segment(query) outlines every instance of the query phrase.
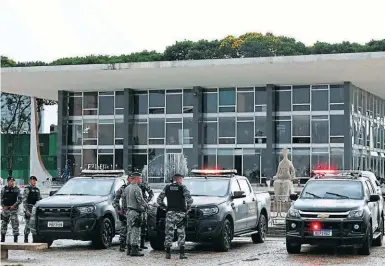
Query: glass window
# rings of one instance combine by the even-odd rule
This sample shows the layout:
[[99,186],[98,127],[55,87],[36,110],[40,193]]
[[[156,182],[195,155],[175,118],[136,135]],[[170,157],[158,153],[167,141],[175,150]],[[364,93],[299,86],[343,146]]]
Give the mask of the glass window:
[[239,179],[238,182],[240,186],[242,192],[243,190],[246,194],[246,195],[251,193],[251,189],[248,183],[245,179]]
[[194,196],[223,197],[228,194],[229,180],[227,179],[214,179],[210,180],[200,179],[187,179],[183,181],[183,183],[189,190],[191,195]]
[[220,88],[219,91],[219,106],[234,105],[236,104],[235,98],[236,100],[236,95],[235,88]]
[[119,122],[116,122],[115,125],[115,138],[124,138],[124,124]]
[[276,90],[275,93],[275,106],[276,110],[274,111],[280,112],[287,111],[291,111],[291,91],[286,91]]
[[94,108],[98,108],[98,92],[84,92],[83,101],[83,108],[85,109]]
[[167,104],[166,105],[166,113],[169,114],[181,114],[182,112],[182,94],[168,94],[166,97]]
[[344,103],[344,85],[342,84],[338,84],[340,85],[330,85],[330,103]]
[[328,169],[329,167],[329,155],[328,150],[326,147],[325,151],[318,151],[315,149],[313,149],[312,154],[311,160],[312,165],[312,169]]
[[220,169],[234,169],[234,153],[233,149],[218,149],[217,154],[217,167]]
[[267,136],[266,135],[266,117],[264,116],[256,116],[255,119],[255,137]]
[[254,112],[254,93],[252,92],[238,92],[237,97],[237,111],[240,112]]
[[134,97],[134,114],[148,114],[148,95],[146,94],[135,94]]
[[194,106],[194,99],[193,90],[191,89],[184,89],[183,92],[183,106]]
[[164,173],[164,163],[165,159],[164,157],[165,153],[164,149],[149,149],[148,152],[148,176],[151,177],[157,177],[162,178],[162,182],[163,181]]
[[276,143],[278,143],[282,144],[282,143],[286,144],[291,143],[291,122],[289,121],[277,121],[275,122],[276,126]]
[[217,144],[217,122],[208,122],[210,123],[205,122],[204,124],[203,122],[204,132],[204,144]]
[[[133,129],[133,144],[136,145],[147,145],[147,124],[143,123],[135,123]],[[156,133],[155,131],[154,133]]]
[[90,123],[84,122],[83,129],[83,138],[97,138],[97,123]]
[[314,111],[328,111],[329,109],[328,90],[314,90],[312,91],[312,95],[311,110]]
[[83,169],[91,169],[89,170],[97,169],[97,149],[83,149]]
[[260,173],[260,154],[258,154],[259,150],[255,151],[256,150],[251,150],[251,153],[245,154],[244,152],[243,159],[243,168],[242,175],[247,177],[248,178],[250,182],[259,181]]
[[344,115],[330,115],[330,135],[333,136],[343,136],[344,134]]
[[240,144],[253,144],[254,142],[254,123],[252,122],[238,122],[237,125],[237,143]]
[[69,116],[82,116],[82,97],[69,97]]
[[204,149],[202,150],[204,163],[204,168],[210,168],[217,167],[217,163],[216,160],[217,156],[216,153],[216,149]]
[[99,124],[99,129],[98,144],[101,145],[114,145],[114,125],[112,124]]
[[82,125],[73,125],[69,124],[68,127],[68,145],[82,145]]
[[123,169],[123,150],[121,149],[115,149],[115,169],[116,169],[120,170]]
[[310,198],[335,199],[342,199],[346,198],[357,199],[363,199],[364,196],[362,183],[360,181],[344,180],[311,180],[306,186],[303,190],[301,194],[301,198]]
[[308,148],[293,148],[292,151],[292,160],[296,170],[296,176],[299,177],[306,177],[310,176],[310,170],[311,172],[310,163],[310,149]]
[[193,124],[193,119],[191,118],[183,118],[183,144],[192,144],[193,136],[192,128]]
[[114,179],[94,179],[74,178],[76,179],[71,179],[62,186],[57,193],[58,194],[66,195],[73,194],[71,195],[81,194],[95,196],[105,196],[109,194],[112,188],[114,183]]
[[329,127],[328,120],[313,120],[312,123],[312,134],[311,138],[312,143],[329,143]]
[[164,138],[165,130],[165,120],[162,118],[151,118],[153,119],[149,119],[149,129],[148,127],[149,133],[149,138]]
[[114,163],[113,162],[113,156],[115,155],[100,155],[99,153],[98,157],[98,161],[99,169],[104,170],[113,170]]
[[142,171],[145,165],[147,165],[147,154],[132,154],[132,168],[136,171]]
[[116,91],[115,94],[115,108],[124,108],[124,91]]
[[310,116],[306,115],[300,115],[296,116],[293,116],[293,136],[310,136]]
[[100,101],[99,110],[99,115],[114,115],[114,97],[112,96],[99,96],[99,103]]
[[[80,155],[68,155],[67,157],[67,161],[70,171],[70,176],[79,176],[82,166],[82,156]],[[63,169],[64,171],[64,167],[63,165]]]
[[217,113],[218,111],[218,104],[217,100],[218,94],[216,93],[203,93],[203,112],[206,113]]
[[255,105],[265,105],[267,104],[266,100],[267,102],[266,88],[264,87],[256,87],[255,90]]
[[344,169],[344,149],[342,148],[330,148],[330,166],[336,169],[340,169],[340,170]]
[[149,106],[150,108],[157,107],[165,107],[165,91],[161,90],[150,90],[149,93]]
[[188,168],[190,173],[191,170],[194,169],[198,168],[198,165],[196,165],[197,161],[197,158],[194,153],[193,149],[187,148],[183,148],[183,154],[187,161]]
[[219,118],[219,137],[235,137],[235,117],[223,117]]
[[310,86],[306,85],[308,86],[293,86],[293,104],[310,104]]
[[166,123],[166,145],[179,145],[183,144],[182,141],[182,123]]
[[239,185],[239,184],[236,179],[230,179],[232,180],[231,183],[231,191],[232,193],[236,191],[241,191],[241,189]]

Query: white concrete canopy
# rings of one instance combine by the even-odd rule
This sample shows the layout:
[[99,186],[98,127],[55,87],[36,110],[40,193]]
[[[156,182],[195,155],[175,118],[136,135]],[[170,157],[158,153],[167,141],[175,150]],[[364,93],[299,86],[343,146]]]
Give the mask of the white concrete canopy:
[[59,90],[76,91],[93,91],[114,90],[126,88],[143,89],[187,88],[192,86],[215,87],[244,86],[258,86],[267,84],[288,85],[298,85],[332,83],[337,83],[348,81],[359,87],[385,99],[385,52],[319,55],[258,58],[230,59],[160,62],[109,64],[35,67],[2,68],[1,90],[5,92],[20,94],[53,100],[57,100]]

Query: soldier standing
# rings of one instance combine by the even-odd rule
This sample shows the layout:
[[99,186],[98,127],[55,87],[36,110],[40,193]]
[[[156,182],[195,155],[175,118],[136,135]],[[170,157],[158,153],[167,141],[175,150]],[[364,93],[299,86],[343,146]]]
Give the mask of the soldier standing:
[[166,216],[165,237],[166,259],[171,259],[171,248],[174,236],[174,228],[177,228],[178,241],[178,245],[180,250],[180,259],[188,259],[184,252],[185,250],[185,229],[187,218],[187,212],[191,207],[193,200],[191,197],[190,192],[185,185],[182,184],[182,180],[183,176],[179,174],[175,174],[172,179],[173,183],[165,186],[163,190],[159,195],[157,199],[157,203],[161,206],[165,206],[164,202],[164,198],[167,198],[167,212]]
[[14,185],[15,180],[12,176],[7,178],[8,185],[3,187],[1,191],[1,205],[3,210],[1,214],[2,225],[1,228],[1,242],[5,242],[5,237],[7,229],[9,222],[11,222],[14,238],[14,242],[17,243],[19,234],[18,208],[22,201],[22,197],[20,191],[18,187]]
[[30,232],[30,227],[29,223],[32,211],[33,206],[37,203],[36,202],[42,199],[41,194],[39,188],[36,187],[37,178],[35,176],[31,176],[30,179],[30,183],[27,187],[26,185],[23,196],[23,201],[25,217],[25,223],[26,221],[24,232],[24,243],[28,243],[28,236]]
[[[148,183],[142,181],[139,185],[142,191],[143,197],[148,204],[152,199],[154,196],[154,194]],[[146,230],[147,224],[147,213],[143,211],[142,216],[141,235],[140,249],[147,249],[147,247],[145,245],[146,232],[148,231]],[[147,195],[148,193],[148,197]]]
[[142,221],[142,214],[148,207],[148,205],[144,199],[142,192],[139,186],[141,182],[141,173],[132,173],[132,180],[130,185],[126,187],[125,191],[125,195],[127,207],[127,255],[136,256],[144,256],[144,254],[139,252],[139,248],[140,232]]
[[127,179],[127,184],[124,184],[117,190],[115,198],[113,202],[113,205],[118,212],[120,222],[121,222],[120,234],[119,239],[120,243],[120,247],[119,251],[124,252],[125,250],[127,234],[127,219],[125,213],[126,210],[122,207],[120,205],[120,199],[123,198],[123,204],[124,202],[124,192],[126,187],[130,184],[131,180],[131,176],[129,175]]

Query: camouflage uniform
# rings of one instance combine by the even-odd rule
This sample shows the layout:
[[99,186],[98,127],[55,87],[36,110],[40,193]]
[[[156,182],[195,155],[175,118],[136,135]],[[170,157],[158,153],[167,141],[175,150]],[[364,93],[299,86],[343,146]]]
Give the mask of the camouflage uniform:
[[[22,201],[22,198],[20,190],[16,185],[11,187],[7,185],[2,188],[1,193],[1,205],[3,209],[1,215],[2,224],[1,227],[1,242],[4,242],[9,222],[11,222],[14,238],[14,242],[16,242],[19,235],[19,227],[18,212],[18,208]],[[9,208],[14,207],[11,209]]]
[[142,213],[148,208],[148,205],[144,199],[142,192],[140,188],[137,184],[131,184],[125,188],[125,194],[127,210],[127,255],[136,256],[143,256],[143,254],[139,252],[139,243],[142,220],[141,222]]
[[164,198],[166,197],[168,202],[166,218],[165,235],[165,240],[164,244],[166,249],[166,258],[170,259],[170,249],[172,245],[174,236],[174,232],[175,226],[177,229],[178,240],[178,244],[180,251],[180,258],[186,258],[184,254],[185,240],[185,229],[187,218],[187,212],[191,207],[193,200],[190,194],[190,192],[185,185],[181,184],[174,183],[166,185],[162,192],[158,195],[157,202],[160,206],[164,205]]
[[[126,184],[125,184],[120,187],[116,193],[113,203],[114,208],[116,209],[118,213],[119,219],[121,222],[120,235],[119,239],[120,243],[120,251],[124,252],[125,248],[127,235],[127,219],[124,213],[125,213],[125,209],[120,207],[120,199],[123,198],[124,200],[124,191],[127,186]],[[123,215],[121,213],[122,211]]]
[[29,222],[31,217],[32,209],[36,202],[42,199],[40,191],[36,186],[29,185],[25,187],[23,195],[23,202],[25,217],[25,223],[26,221],[24,232],[24,242],[28,244],[28,236],[30,232],[30,227]]
[[[143,249],[147,249],[147,247],[145,245],[145,241],[147,229],[147,213],[143,211],[142,216],[141,235],[141,239],[140,248]],[[154,196],[154,194],[148,183],[146,183],[142,182],[139,186],[141,188],[143,196],[144,199],[147,203],[151,201]],[[147,195],[148,193],[148,197]]]

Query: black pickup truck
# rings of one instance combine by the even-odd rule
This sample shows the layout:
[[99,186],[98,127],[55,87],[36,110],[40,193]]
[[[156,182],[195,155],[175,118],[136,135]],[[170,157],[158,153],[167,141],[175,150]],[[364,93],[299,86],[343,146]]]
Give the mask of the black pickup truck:
[[286,222],[286,248],[288,253],[300,253],[302,244],[307,244],[321,246],[325,245],[332,246],[351,246],[359,248],[359,253],[363,255],[370,255],[372,245],[381,246],[384,233],[384,218],[383,201],[368,177],[348,175],[321,175],[310,179],[305,186],[299,196],[295,194],[289,196],[294,202],[287,213]]
[[115,209],[112,204],[117,190],[126,182],[126,178],[122,174],[115,175],[104,170],[102,174],[94,172],[78,177],[72,178],[67,182],[57,191],[51,191],[50,196],[39,201],[34,207],[32,211],[30,222],[31,231],[33,235],[33,241],[39,243],[47,243],[50,247],[55,239],[71,239],[88,241],[91,240],[94,248],[108,248],[111,244],[113,237],[119,233],[121,225]]
[[[186,237],[186,241],[206,243],[213,243],[215,247],[218,251],[228,251],[231,246],[231,240],[235,237],[239,237],[246,236],[251,237],[254,243],[263,243],[266,237],[270,215],[270,196],[268,192],[255,193],[246,177],[236,175],[236,170],[219,170],[212,172],[193,170],[194,176],[185,178],[183,182],[189,190],[194,201],[191,209],[187,214]],[[166,211],[156,204],[157,194],[154,199],[150,204],[148,216],[148,236],[151,246],[155,250],[164,250],[164,245],[165,233],[164,235]]]

